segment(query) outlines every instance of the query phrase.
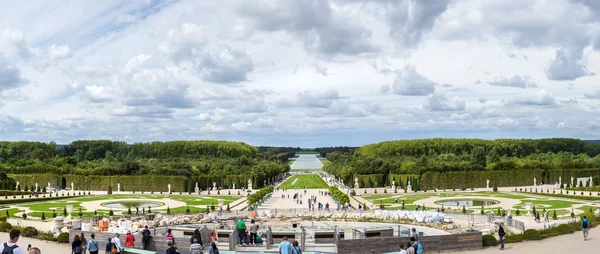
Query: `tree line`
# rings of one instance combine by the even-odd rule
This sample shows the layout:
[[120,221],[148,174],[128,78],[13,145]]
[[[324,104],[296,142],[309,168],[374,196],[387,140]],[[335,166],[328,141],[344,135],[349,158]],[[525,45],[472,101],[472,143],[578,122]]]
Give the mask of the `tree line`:
[[[575,139],[564,139],[542,139],[538,140],[524,139],[519,140],[513,139],[484,140],[476,139],[433,139],[390,141],[364,146],[358,149],[350,156],[340,156],[330,159],[332,163],[325,166],[324,170],[351,182],[355,175],[365,175],[378,174],[385,178],[389,175],[396,174],[411,174],[422,175],[426,173],[438,173],[480,171],[581,169],[600,168],[599,145]],[[337,152],[330,152],[330,156]]]

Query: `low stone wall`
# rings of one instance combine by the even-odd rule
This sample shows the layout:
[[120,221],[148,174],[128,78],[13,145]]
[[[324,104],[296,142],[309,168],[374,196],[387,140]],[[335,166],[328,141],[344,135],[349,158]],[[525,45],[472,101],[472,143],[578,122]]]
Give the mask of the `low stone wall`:
[[[482,248],[482,232],[470,232],[472,233],[432,236],[425,236],[418,238],[426,253],[457,251],[477,249]],[[379,238],[357,239],[344,240],[346,239],[340,239],[337,246],[337,253],[350,254],[360,254],[369,253],[370,250],[374,250],[377,253],[398,251],[400,243],[406,245],[411,239],[407,237],[383,237]]]
[[[148,245],[148,250],[151,250],[159,252],[164,252],[168,247],[167,242],[165,236],[151,236]],[[86,238],[87,239],[91,239],[91,233],[95,233],[95,239],[98,241],[100,250],[104,251],[106,243],[108,242],[108,238],[112,238],[116,235],[114,233],[102,232],[95,232],[83,231]],[[183,237],[175,237],[175,244],[178,249],[189,250],[191,236],[187,236]],[[209,231],[207,227],[202,227],[200,231],[202,238],[203,245],[208,245],[211,243],[211,239]],[[142,234],[134,234],[135,237],[134,248],[142,249]],[[76,234],[79,235],[82,231],[80,230],[70,230],[69,233],[70,242],[72,242]],[[119,238],[122,246],[124,247],[126,234],[120,234]]]

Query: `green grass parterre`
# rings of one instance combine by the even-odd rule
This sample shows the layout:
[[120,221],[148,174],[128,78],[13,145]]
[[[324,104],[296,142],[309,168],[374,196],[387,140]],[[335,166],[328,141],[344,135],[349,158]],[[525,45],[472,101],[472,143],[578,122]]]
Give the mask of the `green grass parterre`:
[[[329,187],[325,181],[317,174],[296,174],[277,187],[283,189],[307,188],[310,189],[326,189]],[[295,179],[297,181],[294,183]]]

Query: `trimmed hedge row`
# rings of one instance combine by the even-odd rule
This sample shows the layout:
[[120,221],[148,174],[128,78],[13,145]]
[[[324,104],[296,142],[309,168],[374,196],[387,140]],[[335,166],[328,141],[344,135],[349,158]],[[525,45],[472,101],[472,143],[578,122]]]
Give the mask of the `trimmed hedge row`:
[[[545,238],[557,236],[565,234],[570,234],[577,231],[581,231],[581,222],[571,222],[566,224],[562,224],[556,227],[542,230],[529,229],[525,231],[521,234],[513,234],[507,235],[506,240],[507,243],[511,243],[525,241],[540,240]],[[581,220],[585,215],[590,222],[590,226],[594,227],[600,223],[600,217],[596,217],[593,213],[586,213],[579,215]]]
[[186,187],[187,177],[175,176],[144,175],[140,176],[104,176],[92,175],[88,176],[70,175],[31,174],[11,174],[10,176],[23,185],[33,185],[37,182],[40,186],[46,186],[48,182],[53,186],[61,186],[64,178],[68,189],[73,181],[75,190],[101,190],[106,191],[110,185],[114,190],[117,191],[117,186],[120,182],[121,191],[144,191],[148,192],[152,191],[157,192],[168,192],[168,185],[171,184],[171,192],[184,192],[188,189]]
[[528,193],[536,195],[539,195],[553,197],[565,198],[574,199],[591,201],[595,201],[600,199],[598,196],[589,196],[588,193],[584,193],[584,195],[580,195],[580,193],[575,194],[577,195],[569,194],[558,194],[538,193],[534,193],[526,192]]
[[64,199],[78,197],[82,197],[80,196],[58,196],[60,197],[53,196],[55,197],[37,198],[28,198],[18,199],[20,198],[14,199],[0,200],[0,205],[8,204],[23,203],[35,202],[42,201],[47,201],[60,199]]
[[336,187],[330,185],[329,190],[333,196],[334,197],[338,200],[339,204],[343,206],[344,205],[347,203],[350,204],[350,200],[348,195],[347,195],[341,191]]
[[494,185],[498,187],[511,186],[529,186],[533,185],[533,179],[537,178],[539,184],[541,182],[543,171],[541,170],[515,170],[513,171],[477,171],[457,172],[439,173],[427,172],[422,175],[420,183],[420,189],[447,189],[458,188],[462,185],[466,188],[486,188],[488,178],[490,181],[490,188]]
[[249,206],[250,206],[260,201],[268,194],[273,192],[275,187],[269,186],[261,189],[257,192],[253,194],[248,195],[247,198],[247,202]]
[[[385,186],[386,180],[386,175],[382,174],[371,174],[367,175],[354,175],[355,178],[358,178],[358,180],[360,188],[369,188],[376,187]],[[352,179],[352,182],[348,182],[348,184],[354,185],[354,179]]]

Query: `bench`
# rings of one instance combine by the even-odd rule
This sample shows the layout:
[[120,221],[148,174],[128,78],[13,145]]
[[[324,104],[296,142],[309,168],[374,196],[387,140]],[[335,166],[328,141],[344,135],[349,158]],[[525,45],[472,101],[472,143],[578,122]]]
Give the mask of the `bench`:
[[154,251],[138,249],[134,248],[125,247],[123,248],[122,249],[122,253],[125,254],[155,254],[156,252]]

